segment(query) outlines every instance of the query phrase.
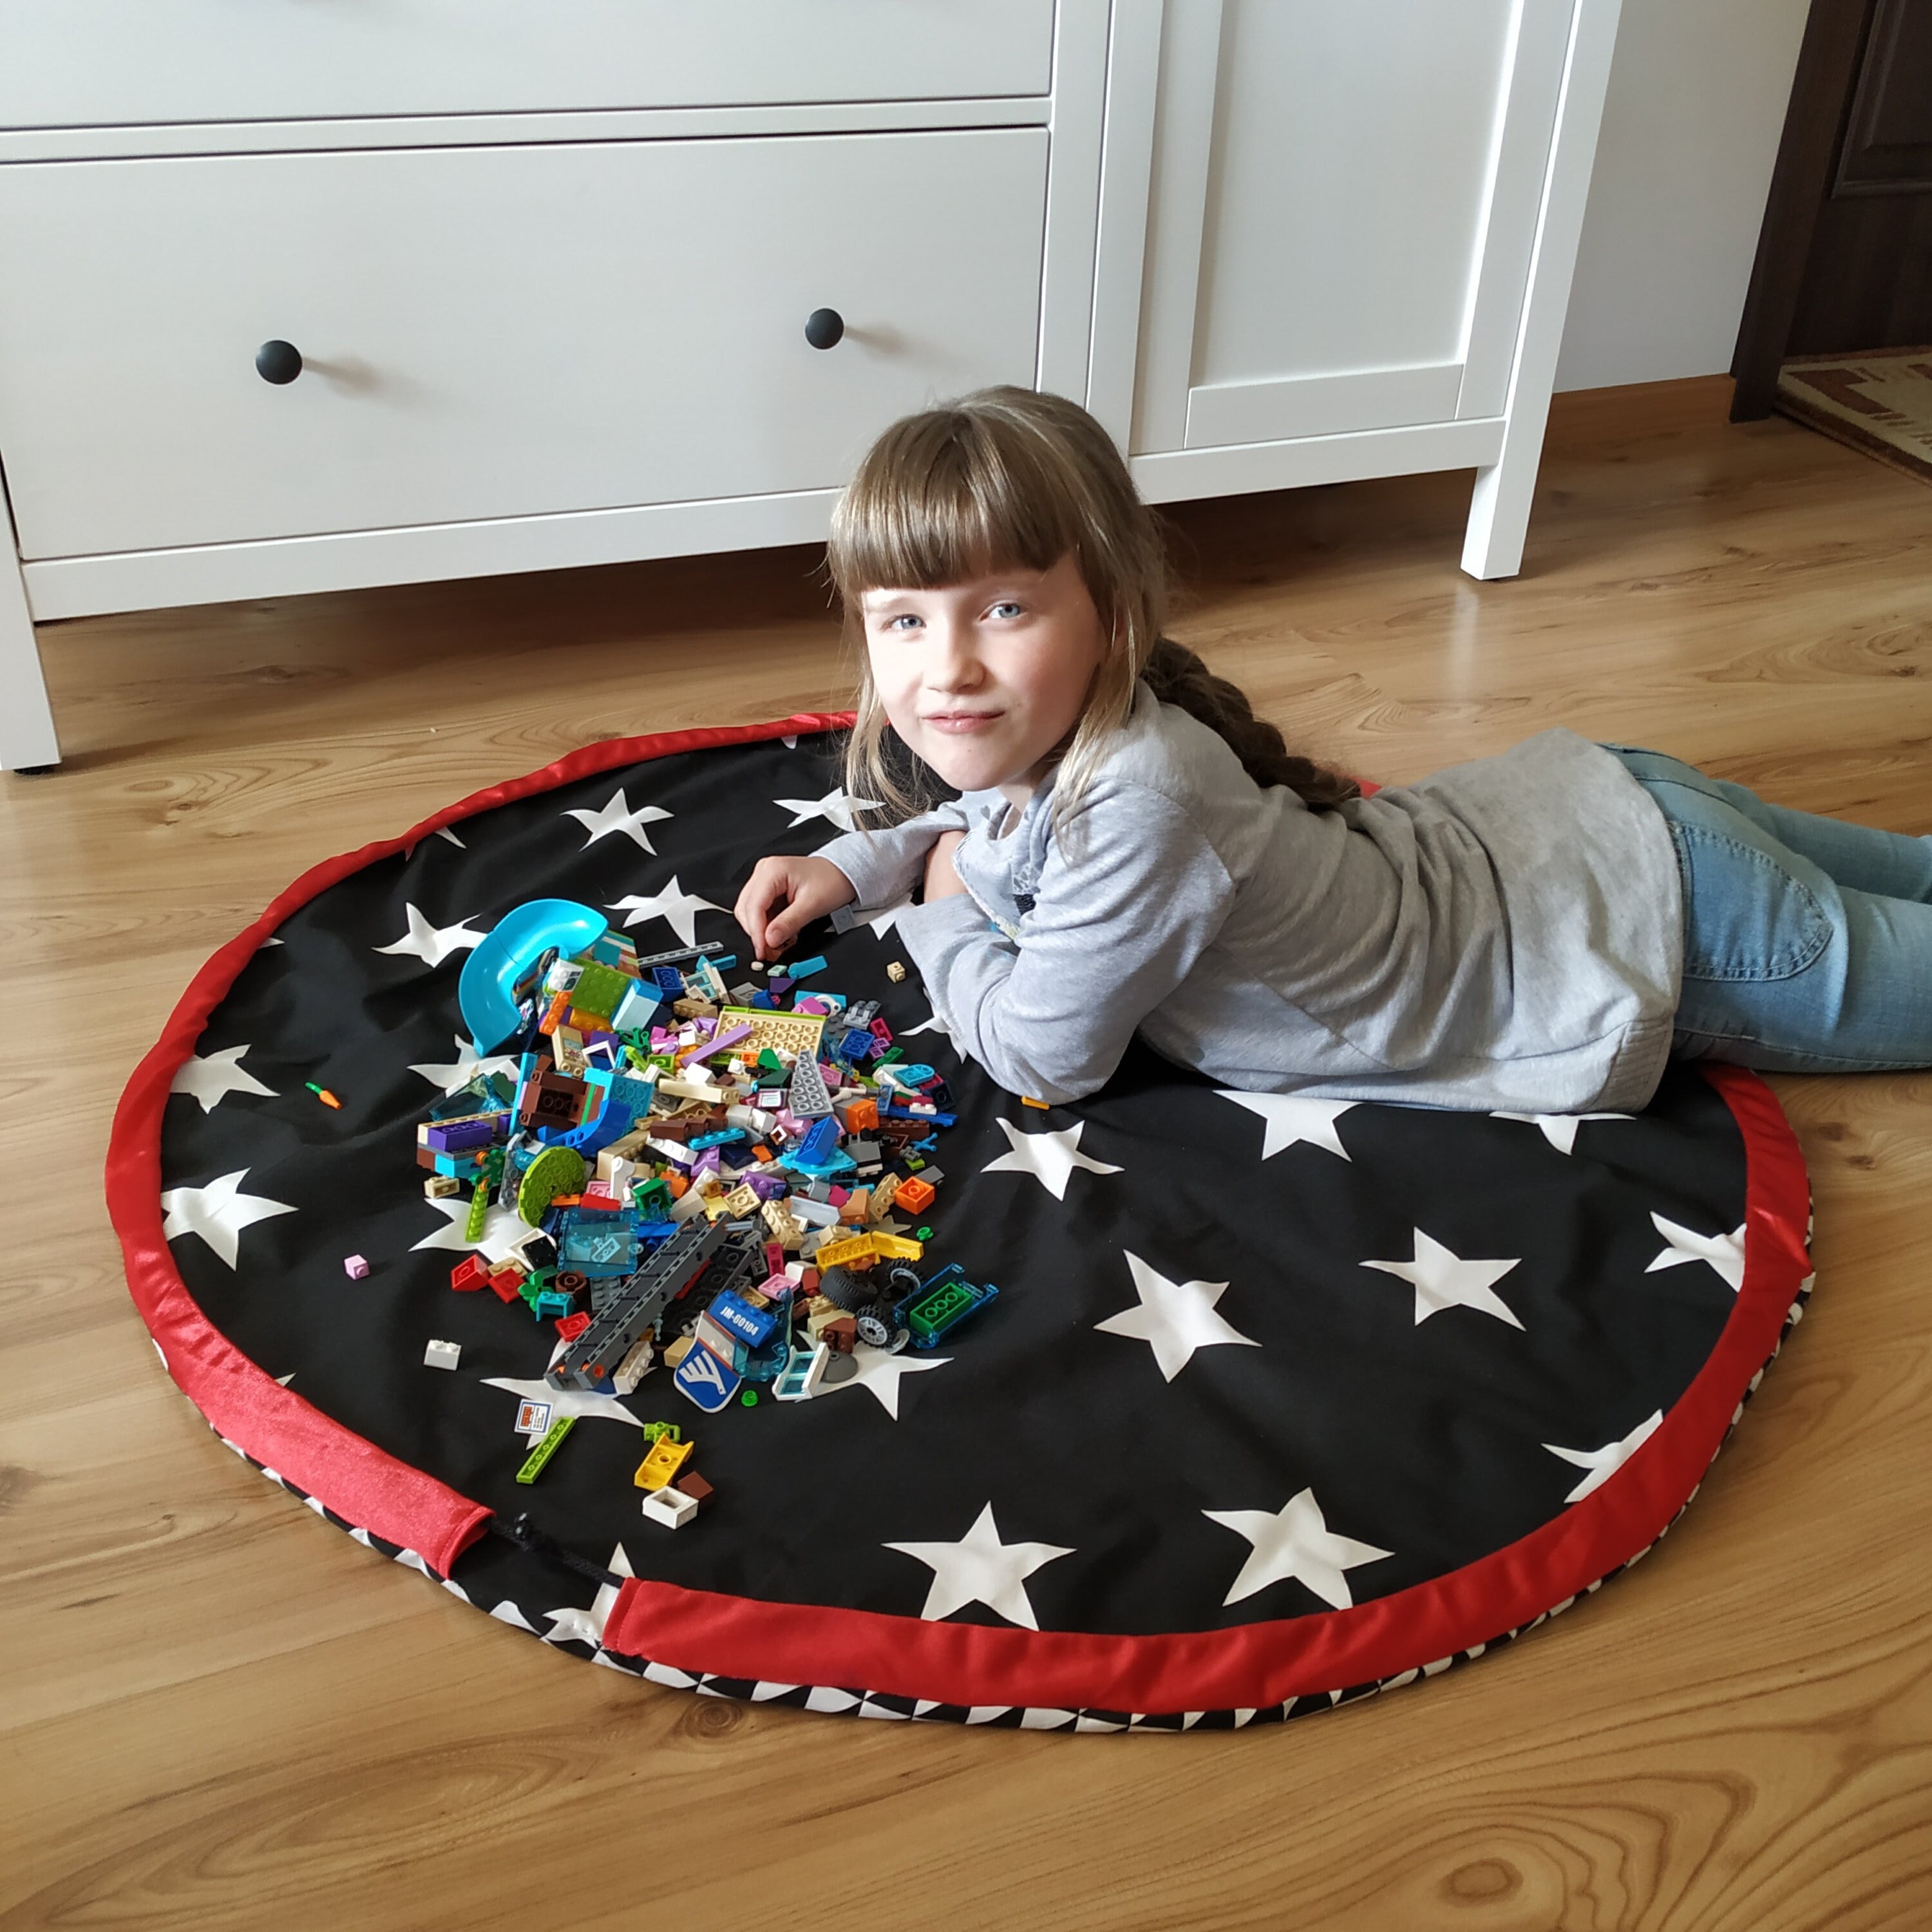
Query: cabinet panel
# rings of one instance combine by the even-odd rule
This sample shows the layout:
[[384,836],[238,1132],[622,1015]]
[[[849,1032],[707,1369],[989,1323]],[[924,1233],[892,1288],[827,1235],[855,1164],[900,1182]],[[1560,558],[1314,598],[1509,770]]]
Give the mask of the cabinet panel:
[[0,8],[0,127],[38,127],[304,117],[933,98],[1046,93],[1049,88],[1054,0],[8,0]]
[[[23,164],[0,170],[0,435],[24,556],[44,557],[837,486],[886,422],[936,398],[988,382],[1036,380],[1047,134],[1024,130]],[[295,344],[304,367],[284,386],[257,374],[257,346],[273,338]],[[807,342],[806,318],[823,308],[843,316],[844,338],[826,350]]]
[[1137,454],[1448,421],[1499,410],[1525,285],[1569,33],[1573,0],[1169,0],[1158,120],[1145,317],[1134,445]]

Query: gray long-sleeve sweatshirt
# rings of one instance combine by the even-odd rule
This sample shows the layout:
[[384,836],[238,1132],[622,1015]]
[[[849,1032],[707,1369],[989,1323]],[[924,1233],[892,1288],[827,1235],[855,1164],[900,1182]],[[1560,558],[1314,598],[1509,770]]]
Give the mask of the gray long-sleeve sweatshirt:
[[1654,1089],[1670,1047],[1681,976],[1682,910],[1676,851],[1660,813],[1614,755],[1565,729],[1336,808],[1311,808],[1284,787],[1258,788],[1222,737],[1142,683],[1131,715],[1077,812],[1065,849],[1052,829],[1050,776],[1017,814],[998,791],[974,792],[895,827],[843,835],[820,850],[851,880],[861,911],[891,906],[909,895],[940,831],[964,829],[954,862],[966,891],[901,911],[896,924],[955,1043],[1010,1090],[1054,1102],[1082,1097],[1105,1084],[1136,1031],[1160,1054],[1231,1088],[1462,1108],[1554,1112],[1640,1107]]

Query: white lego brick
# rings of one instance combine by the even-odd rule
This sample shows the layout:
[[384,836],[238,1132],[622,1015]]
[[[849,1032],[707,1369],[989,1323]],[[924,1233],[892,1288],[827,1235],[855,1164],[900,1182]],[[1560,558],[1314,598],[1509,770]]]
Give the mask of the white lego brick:
[[681,1528],[698,1512],[698,1500],[674,1486],[668,1485],[646,1494],[642,1502],[641,1514],[646,1520],[658,1522],[674,1529]]
[[458,1367],[461,1353],[460,1345],[449,1341],[431,1339],[428,1344],[424,1358],[424,1366],[452,1370]]

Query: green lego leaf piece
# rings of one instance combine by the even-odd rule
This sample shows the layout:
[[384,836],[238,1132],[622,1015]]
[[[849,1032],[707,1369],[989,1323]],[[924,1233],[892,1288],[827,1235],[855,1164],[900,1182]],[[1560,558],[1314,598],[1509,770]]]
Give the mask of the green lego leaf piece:
[[573,1149],[552,1145],[539,1153],[524,1173],[518,1190],[516,1206],[518,1216],[532,1227],[538,1224],[555,1195],[580,1192],[590,1171],[582,1156]]
[[489,1203],[490,1184],[487,1178],[478,1180],[473,1191],[465,1228],[465,1240],[472,1243],[480,1240],[487,1224]]
[[878,1056],[875,1065],[884,1066],[904,1058],[904,1049],[895,1044]]

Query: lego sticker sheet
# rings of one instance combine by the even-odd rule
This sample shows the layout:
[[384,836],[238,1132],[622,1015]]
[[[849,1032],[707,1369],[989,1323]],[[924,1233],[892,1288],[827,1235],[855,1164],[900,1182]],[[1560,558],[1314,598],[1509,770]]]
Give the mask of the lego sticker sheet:
[[[664,1679],[830,1709],[1096,1727],[1293,1716],[1430,1670],[1514,1634],[1642,1553],[1688,1498],[1804,1298],[1804,1179],[1775,1106],[1750,1077],[1674,1068],[1643,1116],[1474,1117],[1218,1090],[1136,1045],[1108,1088],[1076,1107],[1043,1108],[1002,1090],[956,1052],[894,939],[895,908],[806,931],[788,962],[754,962],[728,910],[758,856],[814,848],[853,822],[826,737],[804,734],[661,752],[530,788],[350,872],[292,909],[234,976],[172,1080],[159,1128],[160,1232],[196,1320],[289,1396],[470,1506],[484,1528],[436,1563],[316,1498],[366,1543],[446,1574],[454,1595],[561,1647]],[[538,902],[608,922],[504,968],[512,1037],[476,1043],[458,989],[467,960]]]

